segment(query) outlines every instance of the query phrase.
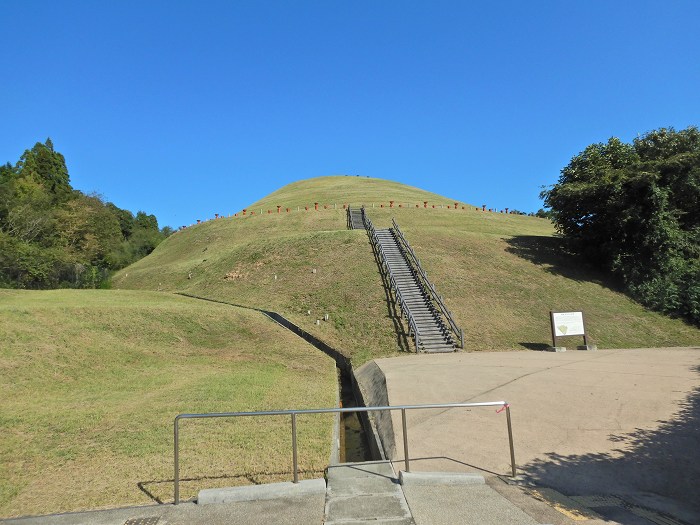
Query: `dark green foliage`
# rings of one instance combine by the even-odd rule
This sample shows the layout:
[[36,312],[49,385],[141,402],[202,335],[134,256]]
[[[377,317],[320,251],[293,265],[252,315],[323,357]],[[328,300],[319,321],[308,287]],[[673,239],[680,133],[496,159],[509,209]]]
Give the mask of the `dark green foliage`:
[[650,132],[627,144],[614,137],[606,143],[593,144],[577,155],[562,171],[558,183],[542,194],[559,232],[568,239],[573,250],[617,275],[634,297],[649,307],[674,315],[683,316],[700,325],[700,132],[695,126],[679,131],[664,128]]
[[52,141],[48,138],[45,144],[38,143],[30,150],[26,150],[16,165],[7,164],[0,167],[0,286],[36,289],[63,287],[92,288],[107,286],[110,272],[128,265],[151,252],[166,237],[173,232],[169,227],[159,231],[156,217],[139,211],[135,217],[130,211],[121,209],[111,203],[106,203],[97,195],[86,195],[72,188],[64,157],[54,150]]
[[26,150],[18,162],[17,169],[21,176],[41,184],[52,196],[55,201],[65,200],[70,194],[72,190],[69,181],[69,176],[64,157],[54,150],[52,141],[48,138],[45,144],[38,143],[30,150]]

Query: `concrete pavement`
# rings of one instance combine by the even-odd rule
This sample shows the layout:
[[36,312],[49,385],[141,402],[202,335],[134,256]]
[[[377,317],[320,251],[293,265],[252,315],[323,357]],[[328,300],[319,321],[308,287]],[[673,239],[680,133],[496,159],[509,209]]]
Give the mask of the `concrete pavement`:
[[325,525],[356,525],[380,522],[395,525],[416,525],[411,515],[406,499],[390,462],[385,461],[335,465],[328,468],[328,486],[325,511]]
[[[450,355],[420,355],[378,360],[365,366],[372,373],[357,371],[362,390],[372,392],[372,382],[386,382],[388,402],[392,405],[503,400],[511,402],[517,466],[528,481],[575,496],[618,494],[683,519],[689,523],[700,523],[700,512],[696,491],[700,476],[700,347],[687,348],[546,352],[459,353]],[[408,417],[409,451],[412,471],[468,471],[475,468],[486,474],[506,474],[510,471],[505,415],[490,409],[476,408],[409,412]],[[392,432],[398,446],[390,447],[393,460],[401,461],[403,454],[400,415],[394,412],[391,432],[385,432],[390,442]]]
[[117,509],[26,518],[13,519],[2,521],[3,525],[228,525],[235,524],[258,525],[296,525],[321,524],[323,520],[325,494],[320,495],[284,498],[279,499],[203,505],[192,503],[183,503],[176,506],[171,504]]

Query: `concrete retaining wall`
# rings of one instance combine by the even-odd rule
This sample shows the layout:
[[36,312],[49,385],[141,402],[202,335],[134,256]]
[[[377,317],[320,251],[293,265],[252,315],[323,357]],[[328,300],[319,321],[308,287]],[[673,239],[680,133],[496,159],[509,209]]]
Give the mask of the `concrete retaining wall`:
[[[390,406],[385,376],[381,369],[373,360],[358,368],[353,374],[354,382],[357,386],[355,393],[358,401],[365,406]],[[367,413],[362,414],[365,419],[363,423],[366,429],[372,429],[367,434],[372,453],[378,459],[388,459],[395,456],[395,438],[391,415],[389,411],[373,412],[369,417]]]

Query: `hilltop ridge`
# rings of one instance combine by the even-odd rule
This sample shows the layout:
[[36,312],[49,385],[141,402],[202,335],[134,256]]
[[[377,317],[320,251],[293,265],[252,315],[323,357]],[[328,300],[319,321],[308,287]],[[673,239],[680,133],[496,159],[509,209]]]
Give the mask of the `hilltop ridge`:
[[255,209],[259,208],[276,210],[277,204],[286,207],[310,206],[317,202],[321,204],[344,204],[357,205],[377,203],[382,200],[388,204],[390,200],[395,200],[396,204],[403,203],[419,204],[425,201],[447,205],[456,202],[441,195],[397,182],[356,175],[333,175],[301,180],[286,185],[252,204],[248,208]]

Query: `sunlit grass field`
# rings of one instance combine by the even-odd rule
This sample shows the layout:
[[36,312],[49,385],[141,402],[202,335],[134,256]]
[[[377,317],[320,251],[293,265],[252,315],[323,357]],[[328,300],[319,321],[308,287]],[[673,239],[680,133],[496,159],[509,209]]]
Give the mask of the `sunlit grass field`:
[[[592,341],[602,348],[691,345],[700,342],[700,329],[647,310],[616,289],[616,283],[563,251],[550,222],[539,218],[478,211],[472,206],[460,202],[456,210],[451,200],[389,181],[341,176],[300,181],[279,190],[255,205],[256,215],[213,220],[176,233],[149,256],[114,276],[114,287],[177,291],[279,312],[352,358],[356,366],[375,357],[393,356],[411,347],[400,334],[406,329],[393,317],[365,231],[346,231],[346,215],[341,205],[365,203],[367,212],[377,227],[391,227],[391,217],[396,219],[465,334],[465,348],[470,351],[524,349],[540,349],[550,344],[549,310],[584,310]],[[570,347],[583,343],[579,338],[561,341]],[[330,321],[316,324],[327,312]],[[322,204],[316,212],[313,201]]]
[[[0,513],[0,517],[50,513],[102,507],[173,501],[173,417],[184,412],[248,411],[336,405],[337,394],[335,362],[258,312],[155,292],[123,291],[55,291],[37,292],[0,290]],[[192,498],[202,488],[292,479],[289,420],[278,418],[263,420],[244,418],[233,421],[185,421],[181,423],[182,498]],[[299,419],[299,455],[303,478],[322,476],[331,452],[332,417],[312,417]]]

